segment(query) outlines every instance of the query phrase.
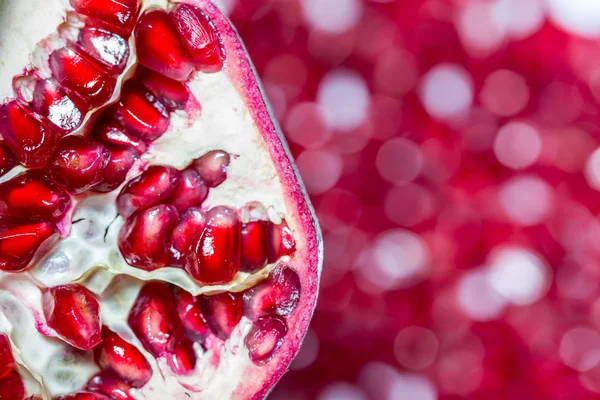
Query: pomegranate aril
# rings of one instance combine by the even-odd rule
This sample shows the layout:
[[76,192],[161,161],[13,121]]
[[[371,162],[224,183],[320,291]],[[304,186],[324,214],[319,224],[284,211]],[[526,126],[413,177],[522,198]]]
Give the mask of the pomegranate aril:
[[272,224],[269,232],[268,259],[269,263],[273,263],[280,259],[281,257],[293,254],[296,248],[295,240],[292,232],[287,223],[283,220],[280,224]]
[[94,187],[102,181],[106,167],[110,160],[111,155],[108,149],[100,143],[90,142],[83,138],[78,136],[67,136],[60,141],[57,152],[49,168],[51,176],[57,183],[65,188],[70,192],[74,194],[82,193]]
[[249,319],[254,321],[261,317],[271,315],[277,315],[287,317],[294,311],[299,301],[301,290],[301,283],[298,274],[292,269],[288,267],[278,267],[271,272],[268,278],[251,288],[245,291],[243,295],[244,313]]
[[170,203],[176,207],[180,212],[192,207],[201,205],[208,195],[208,188],[206,184],[196,171],[189,169],[181,172],[180,180],[171,198]]
[[141,174],[127,183],[120,193],[117,199],[117,205],[119,213],[126,218],[138,210],[144,209],[167,200],[172,194],[177,186],[180,175],[179,171],[173,168],[164,166],[150,166]]
[[175,208],[169,205],[159,205],[141,211],[130,217],[122,228],[118,240],[119,250],[128,264],[134,267],[150,271],[169,265],[169,241],[171,233],[177,222],[178,218],[178,214]]
[[128,61],[130,52],[128,43],[124,38],[117,34],[104,29],[85,26],[80,32],[78,43],[86,53],[99,63],[111,74],[117,75],[123,72]]
[[267,233],[268,223],[265,221],[251,221],[242,225],[241,235],[242,251],[241,271],[252,273],[257,271],[266,265],[267,261]]
[[116,84],[116,78],[104,71],[86,55],[74,47],[65,47],[55,50],[50,56],[50,68],[57,81],[65,88],[75,93],[91,108],[103,105],[110,99],[114,91]]
[[186,81],[190,76],[194,69],[191,58],[185,46],[182,41],[174,24],[169,15],[164,10],[152,10],[144,13],[140,18],[136,26],[135,38],[136,48],[139,63],[144,66],[150,69],[177,81]]
[[55,131],[40,117],[36,116],[32,110],[19,104],[15,101],[10,102],[0,106],[0,137],[4,138],[4,143],[12,152],[20,163],[28,168],[38,168],[42,167],[47,163],[54,153],[57,142],[57,136]]
[[210,333],[210,330],[202,314],[198,298],[193,296],[185,290],[175,287],[173,290],[173,294],[175,299],[177,312],[182,323],[182,326],[186,335],[196,341],[203,342]]
[[129,36],[134,27],[140,4],[140,0],[70,0],[71,6],[79,13],[102,21],[111,25],[126,36]]
[[169,125],[169,114],[166,108],[156,97],[139,85],[131,84],[126,86],[119,102],[114,109],[114,116],[124,128],[127,133],[146,141],[153,141],[159,138],[167,129]]
[[12,169],[16,164],[16,160],[12,152],[4,145],[0,144],[0,176],[4,175]]
[[103,179],[98,185],[94,187],[94,191],[101,192],[111,192],[120,186],[125,180],[129,171],[132,167],[134,163],[138,158],[138,153],[133,148],[129,147],[127,148],[108,148],[110,155],[110,159],[105,169]]
[[198,241],[206,223],[206,216],[201,208],[194,207],[189,209],[181,215],[178,222],[173,231],[171,238],[170,250],[171,254],[171,263],[174,265],[183,266],[185,263],[193,245]]
[[136,400],[130,394],[131,386],[127,385],[125,382],[121,381],[109,373],[103,372],[91,378],[86,387],[86,390],[103,394],[109,396],[114,400]]
[[161,356],[167,349],[173,335],[180,324],[172,295],[165,283],[161,282],[149,282],[142,288],[130,313],[128,319],[128,324],[136,335],[146,350],[156,357]]
[[62,396],[57,397],[55,400],[113,400],[112,398],[103,394],[91,392],[84,391]]
[[6,334],[0,334],[0,378],[7,376],[15,366],[15,361],[12,352],[10,341]]
[[17,373],[13,371],[4,377],[0,379],[0,399],[5,400],[23,400],[25,395],[25,388],[22,381],[20,377]]
[[194,167],[207,184],[211,187],[215,187],[224,182],[227,177],[227,168],[230,163],[230,154],[222,150],[214,150],[207,153],[194,161]]
[[41,256],[54,245],[58,239],[59,235],[54,224],[49,222],[33,222],[22,225],[13,225],[3,222],[0,226],[0,270],[15,272],[21,271],[27,268],[33,261]]
[[149,381],[152,376],[152,370],[150,365],[142,353],[133,345],[123,339],[118,335],[105,327],[102,332],[102,341],[94,350],[94,354],[95,360],[102,370],[111,372],[125,382],[132,386],[137,388],[141,387]]
[[142,140],[131,135],[124,130],[125,129],[115,122],[106,122],[102,121],[96,124],[95,124],[90,134],[90,138],[93,140],[97,140],[105,144],[121,147],[133,147],[139,155],[143,154],[146,151],[147,147],[146,143]]
[[184,109],[190,95],[184,83],[171,79],[161,74],[142,67],[136,72],[136,76],[139,80],[141,84],[145,86],[149,91],[157,97],[160,102],[164,104],[168,108],[173,110]]
[[276,317],[261,318],[254,322],[252,328],[245,338],[244,343],[248,350],[250,359],[257,365],[263,365],[269,361],[275,354],[282,344],[283,340],[287,333],[288,328],[283,319]]
[[240,269],[241,237],[241,226],[237,211],[231,208],[223,206],[218,206],[211,209],[207,215],[207,222],[201,237],[187,258],[186,270],[192,277],[200,282],[208,284],[217,284],[230,282]]
[[87,109],[79,100],[70,98],[54,79],[46,79],[37,82],[34,89],[32,105],[35,112],[48,118],[48,120],[61,129],[66,133],[70,133],[79,127],[84,119],[84,115]]
[[77,284],[70,284],[49,288],[44,294],[42,299],[44,315],[49,326],[56,331],[60,338],[71,345],[82,350],[90,350],[101,342],[101,323],[99,313],[99,305],[97,301],[88,290]]
[[182,39],[186,46],[192,58],[197,69],[203,72],[217,72],[221,70],[223,66],[224,53],[216,29],[209,20],[207,15],[203,13],[200,9],[188,4],[178,4],[172,12],[173,19]]
[[212,296],[203,296],[199,298],[202,312],[206,319],[207,323],[215,335],[224,340],[228,339],[243,315],[242,300],[239,293],[230,293],[226,292]]
[[194,371],[197,359],[195,351],[192,342],[184,336],[179,335],[174,336],[169,346],[168,352],[169,354],[167,360],[170,367],[174,373],[181,375],[189,374]]

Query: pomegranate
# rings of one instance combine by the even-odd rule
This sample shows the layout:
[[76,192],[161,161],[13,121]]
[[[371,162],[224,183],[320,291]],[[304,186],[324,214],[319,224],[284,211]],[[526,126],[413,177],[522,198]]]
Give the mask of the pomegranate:
[[[229,22],[210,1],[81,0],[9,1],[3,5],[0,48],[4,61],[0,73],[0,157],[0,399],[255,399],[264,398],[288,367],[297,352],[315,306],[322,255],[320,231],[283,139],[271,116],[248,56]],[[36,27],[28,31],[23,38],[22,26]]]

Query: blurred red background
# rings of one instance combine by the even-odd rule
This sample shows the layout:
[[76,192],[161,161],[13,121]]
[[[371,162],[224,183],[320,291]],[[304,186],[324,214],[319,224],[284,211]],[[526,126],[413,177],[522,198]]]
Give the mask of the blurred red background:
[[600,1],[586,0],[220,0],[249,49],[313,201],[323,229],[325,254],[321,293],[312,326],[292,368],[271,395],[271,400],[453,399],[600,399],[600,220],[600,158],[598,121],[600,102]]

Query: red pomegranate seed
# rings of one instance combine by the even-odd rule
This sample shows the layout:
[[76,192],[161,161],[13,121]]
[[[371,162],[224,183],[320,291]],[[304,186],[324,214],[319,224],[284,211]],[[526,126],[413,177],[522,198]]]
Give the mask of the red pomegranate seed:
[[227,292],[212,296],[201,296],[199,300],[202,312],[205,317],[208,324],[214,334],[223,340],[227,340],[241,319],[243,314],[241,297],[239,293],[231,293]]
[[269,234],[268,261],[271,263],[275,262],[283,256],[290,255],[295,251],[296,247],[295,240],[292,232],[285,220],[278,225],[272,224]]
[[71,345],[82,350],[90,350],[101,342],[101,323],[99,313],[99,305],[97,301],[88,290],[77,284],[70,284],[49,288],[44,294],[42,299],[44,314],[49,326],[56,331],[60,338]]
[[150,271],[169,265],[169,241],[171,233],[177,222],[178,218],[178,214],[175,208],[169,205],[160,205],[140,211],[129,218],[121,230],[119,237],[118,243],[121,253],[129,265],[142,269]]
[[15,361],[12,352],[10,341],[6,334],[0,334],[0,378],[7,376],[15,366]]
[[184,109],[185,106],[189,98],[189,93],[185,84],[181,82],[171,79],[163,75],[148,69],[141,67],[136,73],[136,75],[142,84],[152,93],[157,97],[160,102],[170,109]]
[[74,194],[82,193],[94,187],[102,181],[106,167],[110,160],[111,154],[105,146],[99,143],[90,142],[79,136],[67,136],[60,141],[56,154],[49,168],[51,176],[57,183],[65,188],[70,192]]
[[101,192],[111,192],[120,186],[125,180],[129,171],[132,167],[134,163],[138,158],[137,152],[132,148],[110,148],[109,146],[110,159],[105,169],[103,180],[94,188],[94,191]]
[[210,333],[208,326],[200,309],[198,298],[193,296],[185,290],[175,287],[173,290],[175,300],[178,314],[186,334],[196,341],[203,342]]
[[140,4],[139,0],[70,0],[71,6],[78,12],[82,14],[99,20],[109,24],[128,37],[134,27]]
[[105,144],[121,147],[133,147],[139,155],[145,153],[147,146],[144,141],[133,136],[128,133],[119,125],[115,122],[106,122],[102,121],[94,125],[90,134],[90,136],[93,140],[97,140]]
[[119,195],[117,199],[118,210],[121,215],[127,218],[136,211],[147,208],[166,200],[171,196],[178,184],[180,175],[179,171],[173,168],[164,166],[149,166],[142,174],[128,182]]
[[3,222],[0,226],[0,270],[15,272],[21,271],[27,268],[35,258],[37,258],[48,250],[55,244],[59,237],[56,227],[51,222],[33,222],[23,225],[13,225]]
[[170,203],[174,205],[180,212],[192,207],[201,205],[208,195],[208,188],[206,184],[196,171],[189,169],[183,171],[178,184],[171,198]]
[[168,349],[169,355],[167,360],[170,367],[173,372],[180,375],[184,375],[189,374],[194,371],[197,359],[195,351],[193,347],[193,342],[181,335],[177,335],[172,339]]
[[128,84],[124,90],[120,100],[114,109],[115,117],[128,133],[146,141],[153,141],[159,138],[167,129],[169,125],[169,114],[165,106],[158,101],[156,97],[139,85],[133,84]]
[[83,391],[84,392],[79,392],[58,397],[54,400],[114,400],[109,397],[103,394],[91,392]]
[[143,14],[137,23],[135,35],[136,39],[136,47],[139,63],[148,68],[177,81],[184,81],[189,78],[194,68],[189,54],[185,46],[182,42],[175,26],[169,15],[164,10],[152,10]]
[[224,182],[227,176],[227,168],[230,163],[230,155],[226,152],[222,150],[213,150],[194,161],[194,167],[207,184],[211,187],[215,187]]
[[269,361],[275,354],[282,344],[283,340],[287,333],[287,325],[281,318],[275,317],[265,317],[255,321],[252,328],[244,340],[245,345],[249,352],[250,359],[257,365],[263,365]]
[[84,115],[87,110],[85,106],[79,100],[70,98],[54,79],[39,80],[35,86],[32,103],[34,111],[41,115],[48,118],[52,123],[61,129],[66,133],[70,133],[79,127],[84,119]]
[[55,221],[61,218],[71,205],[71,198],[65,191],[53,183],[46,177],[39,172],[35,171],[29,171],[1,184],[0,185],[0,218],[28,218],[43,219]]
[[6,376],[0,379],[0,399],[5,400],[23,400],[25,395],[25,389],[22,381],[19,375],[15,372],[11,372]]
[[131,387],[124,382],[121,381],[109,373],[102,372],[102,373],[95,375],[88,383],[85,389],[89,391],[101,393],[111,397],[114,400],[136,400],[130,394]]
[[171,338],[180,324],[177,314],[173,298],[166,284],[162,282],[150,282],[145,285],[140,292],[130,313],[128,319],[128,324],[136,335],[146,350],[156,357],[160,356],[166,351]]
[[268,223],[265,221],[251,221],[242,225],[241,235],[242,249],[241,270],[243,271],[252,273],[257,271],[266,265],[267,259],[267,231]]
[[15,166],[16,162],[15,158],[11,151],[5,146],[0,144],[0,176],[3,176]]
[[200,9],[188,4],[178,4],[172,12],[172,16],[180,35],[193,59],[196,68],[203,72],[217,72],[221,70],[223,65],[224,52],[215,28],[208,18]]
[[187,259],[186,270],[194,279],[207,284],[217,284],[230,282],[240,269],[241,237],[241,225],[236,210],[223,206],[216,206],[207,213],[207,222],[200,239],[194,247]]
[[206,216],[202,209],[194,207],[189,209],[181,215],[177,224],[171,236],[171,243],[170,247],[171,257],[171,264],[180,266],[184,265],[187,258],[194,245],[198,241],[206,223]]
[[53,52],[50,57],[50,68],[55,78],[63,87],[76,93],[91,108],[100,106],[106,103],[111,97],[116,85],[116,78],[101,70],[88,56],[72,47],[64,47]]
[[94,354],[95,360],[102,370],[110,372],[114,374],[124,382],[134,387],[139,388],[146,384],[152,376],[152,370],[150,365],[142,353],[133,345],[124,340],[118,335],[107,328],[102,329],[102,341],[94,350]]
[[12,152],[20,163],[26,167],[31,168],[38,168],[43,166],[47,163],[54,153],[57,141],[57,134],[40,118],[36,117],[32,110],[24,106],[20,105],[14,100],[8,103],[0,106],[0,136],[4,139],[4,143]]
[[85,52],[95,60],[99,62],[109,73],[117,75],[123,72],[128,61],[130,52],[128,43],[124,38],[117,34],[104,29],[89,27],[87,26],[80,30],[79,38],[78,42]]
[[272,271],[268,278],[251,288],[245,291],[243,295],[244,313],[249,319],[254,321],[261,317],[271,315],[288,316],[293,312],[297,305],[300,297],[301,285],[299,276],[294,270],[288,267],[279,267]]

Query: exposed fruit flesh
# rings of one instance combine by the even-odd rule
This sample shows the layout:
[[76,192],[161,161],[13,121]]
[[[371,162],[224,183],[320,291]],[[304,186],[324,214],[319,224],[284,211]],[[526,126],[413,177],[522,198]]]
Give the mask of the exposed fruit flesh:
[[222,293],[214,296],[205,296],[200,299],[201,310],[209,326],[215,335],[224,340],[228,338],[236,327],[242,316],[242,300],[240,295],[236,293]]
[[14,272],[22,271],[32,264],[32,261],[49,249],[58,239],[58,235],[55,225],[50,222],[33,222],[22,225],[11,224],[4,222],[0,224],[0,270]]
[[103,394],[109,396],[114,400],[135,400],[130,394],[131,386],[127,385],[126,383],[119,380],[109,373],[100,373],[92,378],[88,383],[86,387],[86,390]]
[[76,11],[80,13],[104,22],[111,25],[118,30],[123,32],[128,36],[133,29],[139,8],[140,0],[70,0],[70,4]]
[[25,389],[23,383],[21,379],[16,372],[11,372],[3,378],[0,378],[0,399],[5,400],[23,400],[25,393]]
[[15,361],[13,356],[10,342],[6,334],[0,334],[0,378],[7,376],[15,366]]

